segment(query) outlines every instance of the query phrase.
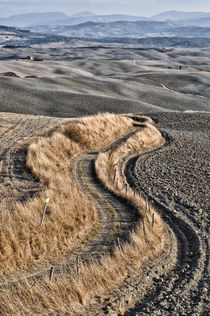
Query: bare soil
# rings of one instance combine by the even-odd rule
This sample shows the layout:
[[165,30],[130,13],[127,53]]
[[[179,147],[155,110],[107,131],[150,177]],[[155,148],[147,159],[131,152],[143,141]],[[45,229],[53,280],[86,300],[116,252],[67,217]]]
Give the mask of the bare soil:
[[44,132],[45,130],[49,129],[49,126],[54,126],[61,119],[41,116],[38,117],[29,115],[18,115],[10,113],[0,113],[0,171],[1,169],[0,178],[0,199],[7,204],[7,206],[11,209],[15,201],[22,201],[27,199],[40,190],[40,183],[31,173],[26,166],[26,155],[27,145],[34,136]]
[[209,158],[209,130],[208,125],[209,115],[205,114],[186,114],[182,115],[178,114],[158,114],[153,116],[166,139],[166,145],[153,152],[131,159],[127,166],[126,175],[132,186],[135,186],[139,191],[148,196],[162,215],[165,221],[173,231],[176,237],[178,245],[178,250],[175,267],[169,274],[160,278],[154,280],[156,287],[152,306],[150,302],[151,295],[148,295],[146,300],[137,302],[134,308],[129,310],[125,315],[147,315],[148,312],[154,315],[207,315],[209,310],[208,297],[209,254],[208,249],[208,229],[209,225],[208,218],[209,196],[208,197],[209,187],[208,176]]

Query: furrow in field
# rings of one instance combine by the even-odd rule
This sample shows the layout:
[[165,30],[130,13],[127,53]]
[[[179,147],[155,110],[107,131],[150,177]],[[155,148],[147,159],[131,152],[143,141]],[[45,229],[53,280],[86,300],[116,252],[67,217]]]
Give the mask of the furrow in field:
[[[148,313],[156,315],[203,315],[208,312],[206,291],[207,291],[206,275],[208,262],[207,247],[207,240],[202,239],[198,229],[199,223],[187,216],[190,210],[184,209],[176,205],[175,208],[167,204],[158,196],[153,188],[144,185],[144,181],[141,180],[141,170],[147,170],[147,176],[150,176],[149,164],[148,161],[154,156],[154,152],[149,152],[141,156],[132,158],[126,166],[125,174],[131,186],[136,188],[143,194],[147,195],[154,204],[156,208],[161,214],[164,220],[176,236],[178,247],[178,252],[171,253],[171,257],[176,260],[176,265],[168,274],[156,279],[156,288],[151,295],[147,295],[145,299],[137,301],[135,308],[128,310],[125,315],[148,315]],[[171,147],[173,148],[173,141],[168,137],[166,137],[166,145],[155,151],[157,157],[158,152],[162,152]],[[145,175],[145,171],[143,171],[143,179]]]
[[59,119],[44,117],[39,117],[27,115],[15,115],[2,113],[0,119],[1,126],[4,126],[4,132],[0,136],[0,163],[1,161],[0,180],[1,186],[0,195],[8,205],[11,205],[18,200],[22,201],[27,199],[40,190],[40,184],[27,169],[25,165],[26,163],[27,139],[36,135],[44,130],[48,127],[54,125]]

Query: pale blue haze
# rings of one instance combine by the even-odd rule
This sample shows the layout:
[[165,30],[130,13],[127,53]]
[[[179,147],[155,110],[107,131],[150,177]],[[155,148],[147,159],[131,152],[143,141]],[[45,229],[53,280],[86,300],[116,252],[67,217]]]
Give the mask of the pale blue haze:
[[82,11],[87,10],[91,11],[97,14],[126,14],[142,16],[151,16],[158,13],[169,10],[190,11],[197,11],[210,12],[210,0],[0,0],[0,17],[23,13],[36,12],[41,12],[56,11],[63,12],[69,15]]

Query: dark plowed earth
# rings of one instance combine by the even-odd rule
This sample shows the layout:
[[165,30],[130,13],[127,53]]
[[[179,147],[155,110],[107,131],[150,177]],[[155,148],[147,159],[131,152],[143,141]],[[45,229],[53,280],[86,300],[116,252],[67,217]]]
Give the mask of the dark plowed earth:
[[139,300],[133,308],[126,311],[125,315],[203,315],[209,314],[208,295],[208,264],[209,260],[208,243],[208,199],[209,187],[208,182],[209,132],[208,122],[210,117],[206,114],[159,113],[151,116],[156,122],[166,139],[166,144],[161,148],[130,160],[126,167],[125,174],[131,186],[135,186],[140,192],[149,196],[176,237],[178,245],[178,252],[175,267],[168,274],[156,279],[154,283],[156,286],[152,293],[146,295],[143,300]]

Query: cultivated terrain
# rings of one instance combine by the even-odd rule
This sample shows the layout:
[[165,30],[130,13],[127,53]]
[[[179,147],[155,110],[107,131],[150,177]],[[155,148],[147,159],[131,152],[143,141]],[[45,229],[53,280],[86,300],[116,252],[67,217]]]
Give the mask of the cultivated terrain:
[[[208,237],[209,175],[210,61],[208,48],[197,49],[144,47],[111,45],[91,47],[90,43],[83,41],[84,47],[74,47],[64,40],[53,45],[45,43],[28,47],[1,47],[0,52],[0,209],[1,219],[0,252],[2,258],[0,268],[0,315],[62,315],[200,315],[209,315],[208,286],[209,260]],[[40,223],[46,197],[50,198],[43,224]],[[99,113],[110,112],[115,114],[89,116]]]

